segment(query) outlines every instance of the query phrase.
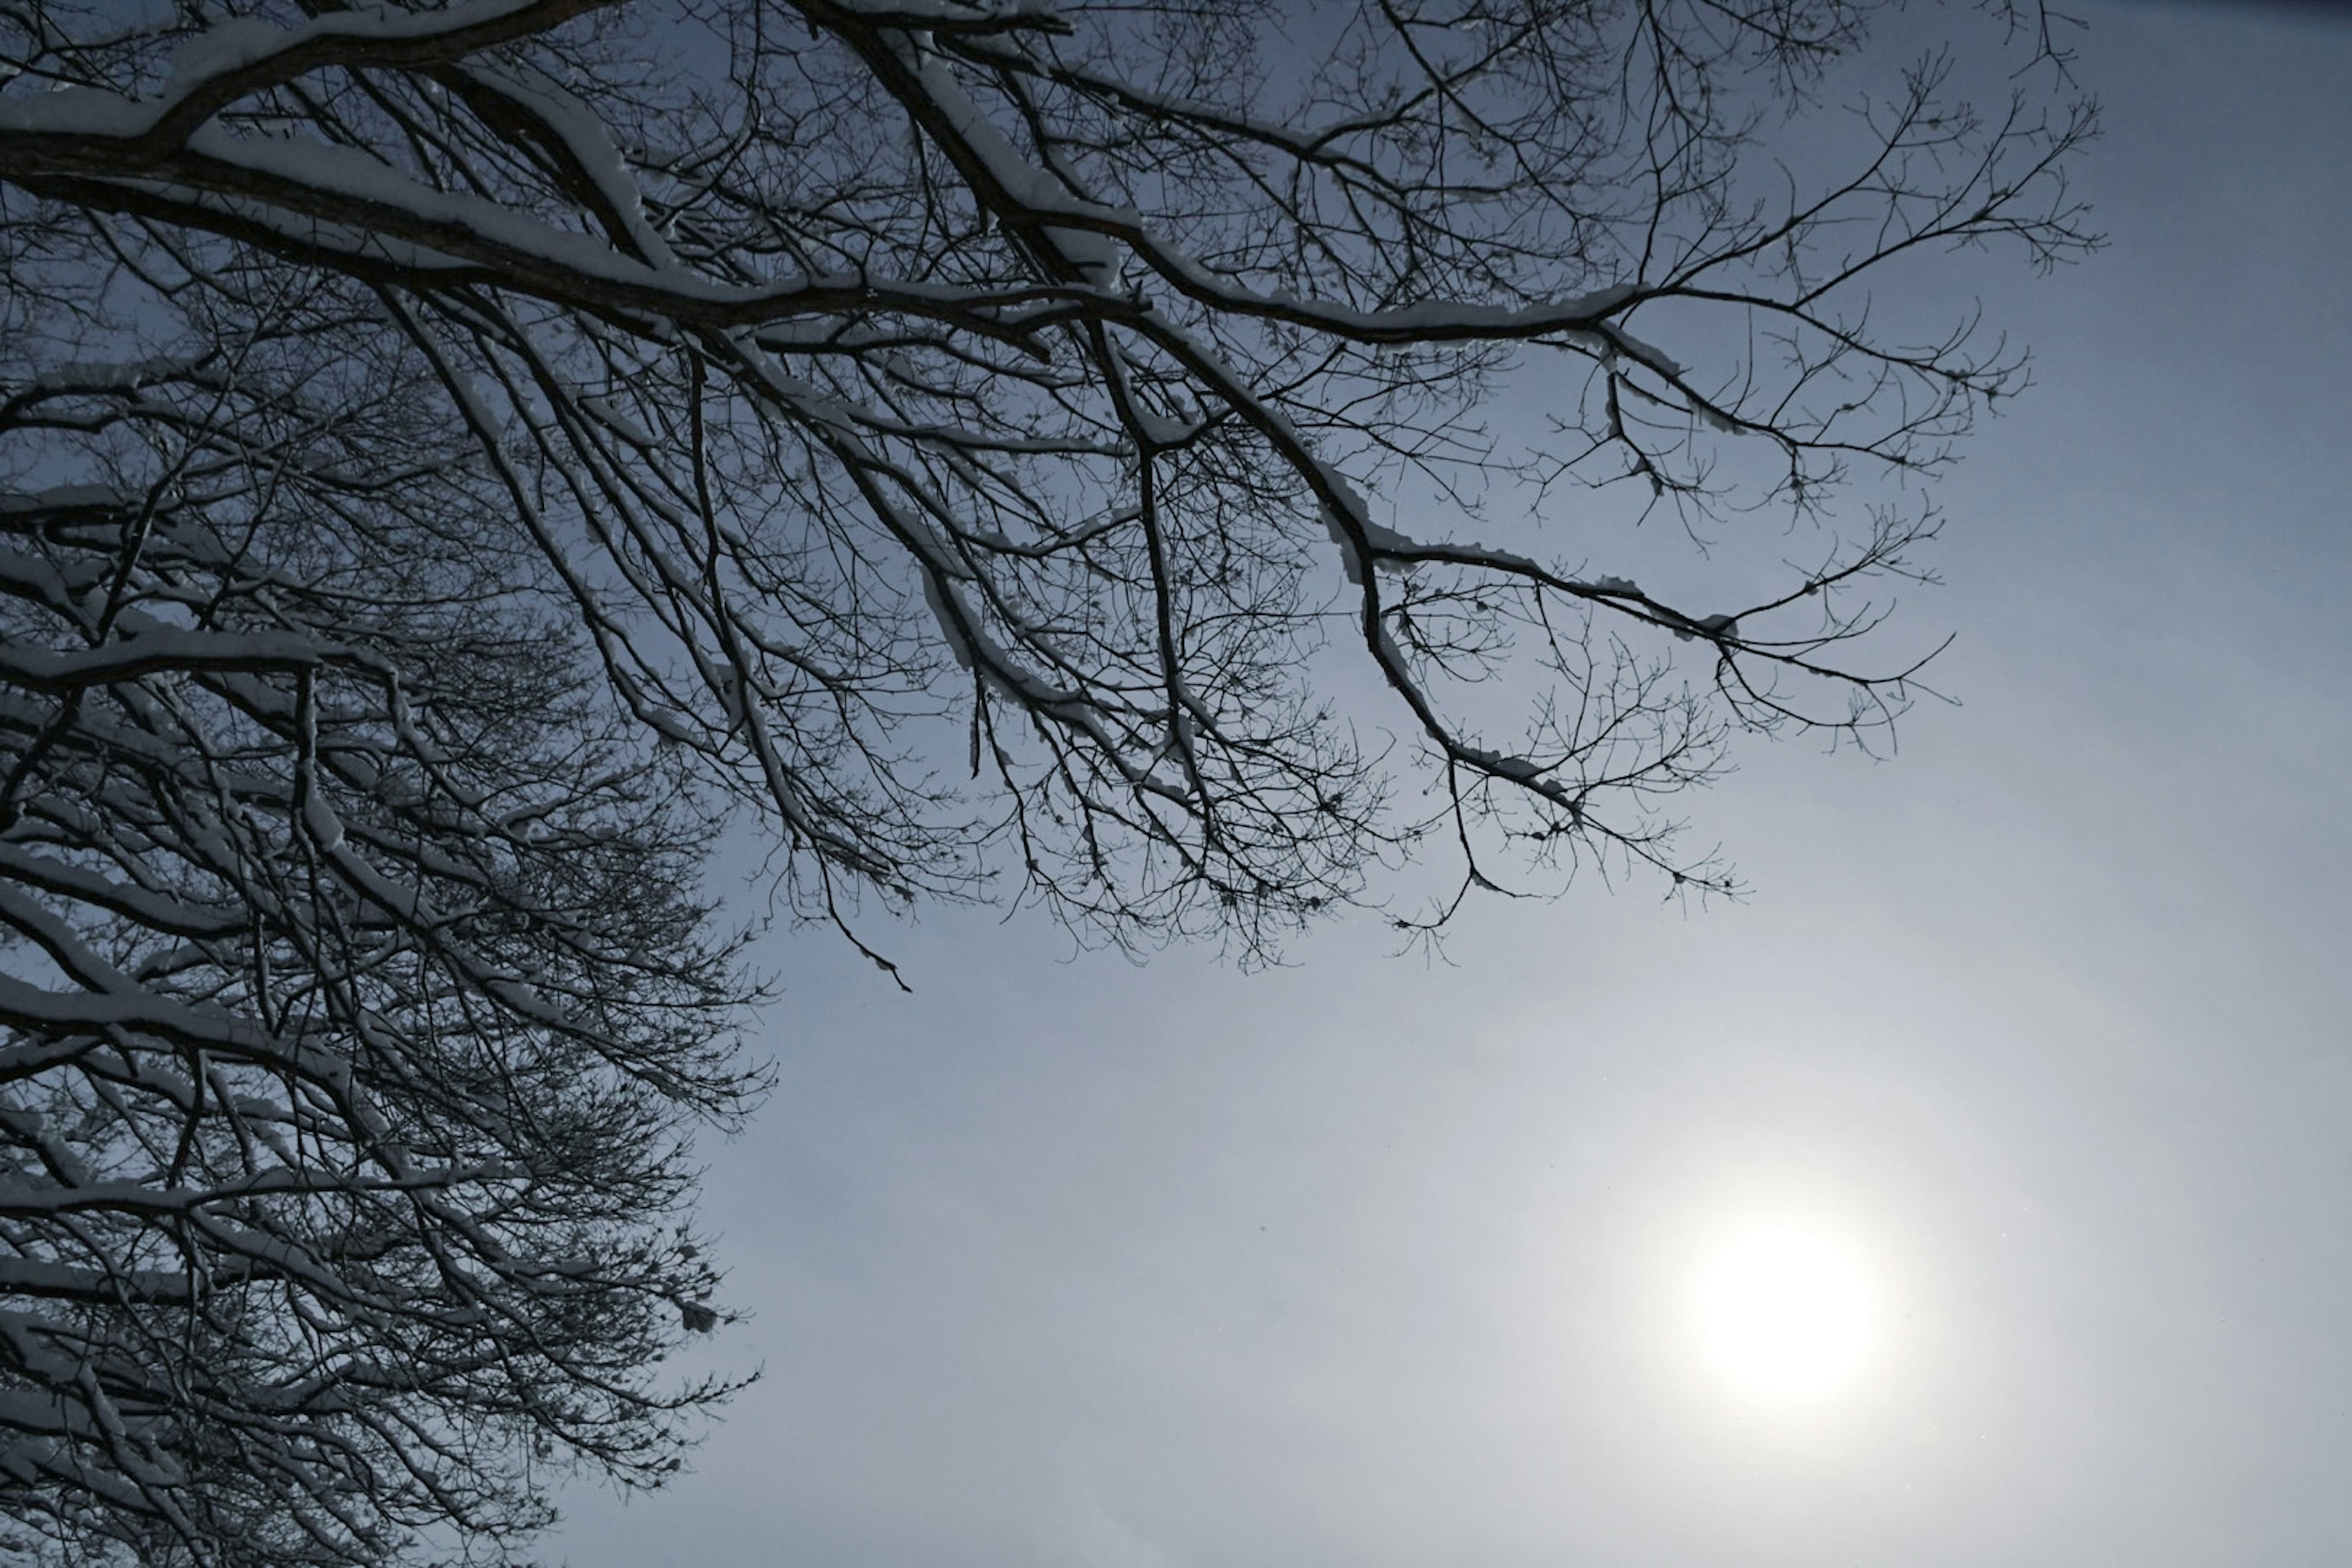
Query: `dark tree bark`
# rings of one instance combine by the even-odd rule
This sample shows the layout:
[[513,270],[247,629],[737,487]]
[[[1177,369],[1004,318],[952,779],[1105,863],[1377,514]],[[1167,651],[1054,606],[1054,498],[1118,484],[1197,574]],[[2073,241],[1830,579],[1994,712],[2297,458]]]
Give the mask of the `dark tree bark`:
[[[1958,12],[1907,72],[1882,39],[1890,7],[1840,0],[1373,0],[1339,5],[591,0],[116,7],[0,3],[0,1510],[65,1551],[161,1562],[384,1563],[454,1533],[495,1554],[543,1521],[543,1466],[658,1481],[712,1384],[663,1384],[654,1363],[680,1333],[716,1324],[715,1277],[683,1228],[693,1123],[733,1124],[761,1086],[733,1053],[749,988],[698,889],[715,824],[736,808],[763,818],[790,909],[848,931],[856,900],[1010,896],[1116,942],[1214,936],[1252,962],[1323,910],[1383,897],[1369,873],[1412,855],[1453,868],[1438,898],[1391,918],[1432,932],[1473,889],[1654,867],[1671,889],[1730,890],[1730,872],[1678,847],[1669,797],[1717,773],[1734,731],[1819,731],[1870,742],[1915,693],[1920,658],[1887,639],[1877,584],[1924,573],[1922,479],[2025,364],[1971,322],[1924,334],[1908,321],[1943,252],[1993,247],[2044,266],[2089,246],[2062,169],[2092,130],[2038,14]],[[1778,565],[1729,548],[1699,598],[1637,585],[1630,526],[1649,515],[1708,547],[1759,535]],[[1497,388],[1543,386],[1551,438],[1515,453],[1478,423]]]

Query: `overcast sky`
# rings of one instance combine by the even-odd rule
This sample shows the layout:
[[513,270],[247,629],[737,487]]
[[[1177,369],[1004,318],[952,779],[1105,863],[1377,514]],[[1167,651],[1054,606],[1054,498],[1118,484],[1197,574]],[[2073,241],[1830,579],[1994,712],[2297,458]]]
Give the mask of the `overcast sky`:
[[[1532,1567],[2323,1564],[2352,1561],[2352,20],[2330,6],[2091,5],[2080,74],[2106,101],[2108,135],[2080,175],[2112,247],[2050,281],[1986,268],[1988,315],[2034,346],[2040,387],[1977,437],[1943,490],[1947,585],[1906,608],[1961,633],[1938,675],[1966,706],[1919,710],[1890,763],[1750,745],[1738,774],[1691,805],[1757,889],[1745,906],[1662,909],[1652,886],[1472,910],[1441,967],[1396,957],[1374,921],[1336,926],[1298,947],[1294,969],[1246,978],[1181,951],[1142,968],[1068,949],[1044,923],[932,913],[887,942],[919,989],[902,998],[819,933],[776,941],[764,959],[789,989],[762,1028],[782,1088],[751,1135],[712,1150],[707,1208],[753,1318],[706,1347],[716,1365],[766,1368],[674,1489],[625,1506],[583,1492],[547,1555],[585,1568],[670,1563],[963,1568]],[[1839,1396],[1794,1410],[1739,1399],[1706,1364],[1686,1319],[1692,1273],[1721,1237],[1775,1215],[1837,1234],[1878,1282],[1880,1342]]]

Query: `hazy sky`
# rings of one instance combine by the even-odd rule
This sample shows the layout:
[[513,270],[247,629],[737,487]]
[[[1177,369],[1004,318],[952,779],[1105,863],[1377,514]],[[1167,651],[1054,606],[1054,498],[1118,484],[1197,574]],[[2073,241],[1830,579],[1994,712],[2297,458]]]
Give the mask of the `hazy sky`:
[[[1943,491],[1947,586],[1907,608],[1962,634],[1938,675],[1966,706],[1916,711],[1891,763],[1749,745],[1738,775],[1690,805],[1757,889],[1747,906],[1661,909],[1654,886],[1472,911],[1441,967],[1397,957],[1370,921],[1320,932],[1286,971],[1245,978],[1181,951],[1142,968],[1068,950],[1041,921],[938,914],[887,939],[919,991],[902,998],[820,934],[777,941],[764,958],[789,987],[763,1030],[782,1085],[752,1134],[712,1151],[707,1206],[754,1318],[706,1347],[716,1365],[767,1368],[673,1490],[624,1506],[583,1492],[547,1553],[583,1568],[675,1563],[894,1568],[1410,1568],[2325,1564],[2352,1561],[2352,19],[2328,7],[2088,5],[2080,74],[2107,101],[2109,135],[2080,174],[2112,248],[2050,281],[1987,268],[1988,313],[2035,347],[2041,386],[1977,437]],[[1879,1284],[1881,1342],[1841,1396],[1795,1413],[1738,1398],[1706,1365],[1686,1320],[1691,1275],[1719,1237],[1776,1214],[1840,1235]]]

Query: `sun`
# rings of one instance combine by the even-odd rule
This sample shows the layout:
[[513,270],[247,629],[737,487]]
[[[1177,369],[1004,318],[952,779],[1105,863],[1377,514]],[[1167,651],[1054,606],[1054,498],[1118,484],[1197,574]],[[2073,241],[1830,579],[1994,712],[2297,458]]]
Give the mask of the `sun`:
[[1747,1393],[1777,1400],[1808,1401],[1832,1394],[1848,1384],[1872,1350],[1875,1328],[1874,1292],[1868,1276],[1848,1251],[1825,1236],[1791,1226],[1744,1232],[1714,1256],[1699,1278],[1696,1318],[1703,1344],[1715,1367]]

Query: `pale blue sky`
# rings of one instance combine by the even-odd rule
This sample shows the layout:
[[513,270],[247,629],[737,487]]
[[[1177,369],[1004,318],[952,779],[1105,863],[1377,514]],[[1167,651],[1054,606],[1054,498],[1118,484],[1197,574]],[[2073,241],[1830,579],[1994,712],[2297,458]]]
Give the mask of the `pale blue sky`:
[[[711,1153],[709,1207],[754,1319],[707,1347],[719,1365],[768,1367],[673,1491],[624,1508],[586,1493],[547,1552],[581,1568],[659,1563],[1084,1568],[1519,1568],[1519,1564],[2140,1568],[2352,1561],[2352,23],[2328,6],[2088,5],[2080,73],[2107,102],[2109,135],[2081,173],[2111,249],[2050,281],[1984,273],[1989,314],[2035,347],[2042,385],[1975,439],[1943,490],[1947,585],[1909,607],[1961,633],[1938,678],[1966,706],[1917,711],[1892,763],[1761,747],[1693,811],[1757,888],[1751,904],[1683,912],[1644,888],[1472,911],[1442,968],[1394,957],[1371,921],[1322,931],[1285,972],[1244,978],[1187,952],[1140,968],[1066,950],[1040,922],[934,913],[888,942],[919,989],[903,998],[817,933],[776,942],[766,958],[790,988],[766,1024],[782,1086],[752,1133]],[[1690,1257],[1717,1227],[1760,1211],[1807,1213],[1849,1236],[1884,1283],[1885,1342],[1843,1403],[1800,1422],[1743,1408],[1705,1376],[1679,1313]]]

